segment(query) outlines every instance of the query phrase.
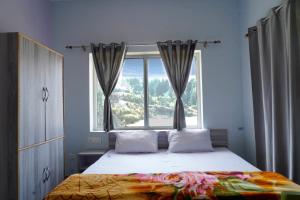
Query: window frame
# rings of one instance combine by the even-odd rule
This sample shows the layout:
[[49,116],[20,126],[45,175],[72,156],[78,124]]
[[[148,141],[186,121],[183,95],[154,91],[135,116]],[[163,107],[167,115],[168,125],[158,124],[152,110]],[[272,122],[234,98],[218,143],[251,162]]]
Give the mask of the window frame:
[[[149,59],[154,58],[161,58],[159,52],[128,52],[124,59],[143,59],[143,77],[144,83],[143,81],[144,93],[144,126],[114,128],[114,130],[167,130],[174,128],[171,126],[149,126],[149,101],[148,96],[149,92],[148,83],[149,78],[148,75],[149,63]],[[203,109],[202,86],[202,70],[201,51],[196,49],[194,53],[195,63],[196,83],[197,105],[197,127],[193,129],[204,127],[203,126]],[[89,65],[90,90],[90,131],[95,132],[104,131],[102,130],[95,130],[94,126],[97,121],[96,116],[96,112],[93,110],[96,106],[97,99],[96,95],[96,84],[98,84],[97,76],[95,72],[94,65],[90,63],[93,62],[91,54],[89,56],[89,60],[90,64]]]
[[98,80],[97,75],[94,68],[93,58],[92,53],[89,53],[89,102],[90,114],[89,112],[90,120],[89,118],[90,124],[90,132],[94,132],[101,131],[103,130],[96,130],[95,128],[95,124],[97,124],[97,115],[95,111],[97,99],[96,95],[97,91],[97,87],[96,85]]

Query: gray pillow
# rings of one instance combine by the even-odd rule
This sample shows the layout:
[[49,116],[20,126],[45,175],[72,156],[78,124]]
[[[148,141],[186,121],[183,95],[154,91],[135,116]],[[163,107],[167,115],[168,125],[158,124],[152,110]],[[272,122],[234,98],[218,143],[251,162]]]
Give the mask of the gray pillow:
[[212,143],[211,140],[210,131],[206,129],[183,129],[182,131],[178,131],[176,130],[170,131],[169,136],[168,134],[169,148],[169,152],[177,153],[182,152],[182,153],[193,152],[208,152],[213,151]]
[[116,140],[115,151],[118,153],[144,153],[157,152],[158,150],[158,138],[157,133],[153,131],[144,130],[141,130],[137,131],[128,131],[117,133],[116,134]]

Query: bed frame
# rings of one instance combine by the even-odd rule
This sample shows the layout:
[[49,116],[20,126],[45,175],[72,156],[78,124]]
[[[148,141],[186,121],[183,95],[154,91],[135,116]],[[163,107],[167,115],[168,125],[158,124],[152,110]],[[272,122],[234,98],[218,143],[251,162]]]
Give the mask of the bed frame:
[[[212,142],[213,147],[228,147],[228,136],[227,129],[210,129]],[[164,130],[160,131],[155,131],[158,132],[158,148],[161,149],[167,149],[168,147],[168,136],[169,130]],[[109,149],[114,149],[115,147],[116,137],[116,133],[122,131],[112,131],[114,132],[109,132]]]

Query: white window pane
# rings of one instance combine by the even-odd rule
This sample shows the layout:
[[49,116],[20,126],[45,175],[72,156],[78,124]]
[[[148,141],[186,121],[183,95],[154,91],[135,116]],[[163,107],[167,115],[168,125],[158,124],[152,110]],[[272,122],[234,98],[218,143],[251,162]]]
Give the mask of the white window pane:
[[112,107],[115,128],[134,127],[144,127],[144,74],[143,59],[125,59],[123,67],[117,84],[112,94],[110,99]]
[[184,105],[186,121],[186,124],[188,128],[197,128],[197,124],[198,120],[197,119],[198,115],[197,108],[197,90],[196,86],[197,82],[196,75],[196,70],[195,59],[193,59],[192,65],[188,82],[186,88],[182,97],[182,100]]
[[100,87],[94,65],[92,54],[91,53],[89,57],[90,77],[90,109],[91,131],[99,131],[103,130],[103,112],[104,96],[101,88]]
[[149,127],[173,127],[173,119],[175,104],[175,95],[171,86],[168,79],[165,69],[160,58],[150,58],[148,61],[148,95],[149,107],[148,105],[149,111]]
[[[104,96],[101,88],[100,87],[99,82],[97,78],[98,77],[95,77],[96,81],[96,99],[96,105],[95,109],[96,115],[96,120],[95,124],[94,129],[100,131],[98,130],[103,130],[103,116],[104,100]],[[95,74],[96,76],[96,73]]]

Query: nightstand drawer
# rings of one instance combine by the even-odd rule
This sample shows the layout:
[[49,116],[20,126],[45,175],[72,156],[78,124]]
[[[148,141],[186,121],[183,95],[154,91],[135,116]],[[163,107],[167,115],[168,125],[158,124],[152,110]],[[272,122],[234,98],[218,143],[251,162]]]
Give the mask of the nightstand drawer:
[[99,158],[105,154],[106,150],[96,150],[94,151],[84,151],[80,152],[77,154],[78,158],[78,172],[81,173],[86,170],[89,166],[96,162]]

